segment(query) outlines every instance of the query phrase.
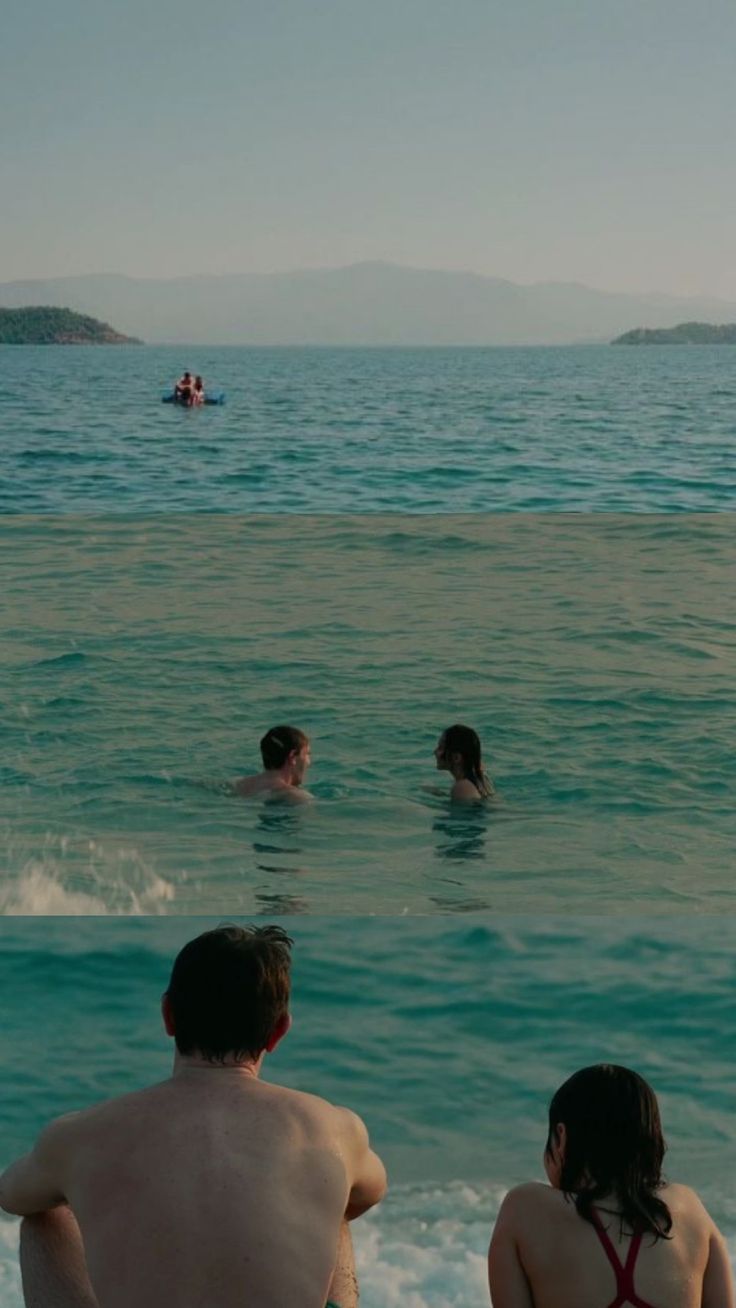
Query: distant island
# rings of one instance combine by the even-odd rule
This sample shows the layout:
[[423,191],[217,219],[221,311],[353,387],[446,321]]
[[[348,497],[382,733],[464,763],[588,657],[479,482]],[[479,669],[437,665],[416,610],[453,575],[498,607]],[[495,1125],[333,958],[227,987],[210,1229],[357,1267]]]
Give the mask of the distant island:
[[75,312],[69,309],[47,306],[0,308],[0,344],[121,344],[142,344],[138,339],[120,334],[107,324],[95,318]]
[[655,329],[639,328],[627,332],[612,341],[612,345],[627,345],[672,344],[676,345],[707,344],[736,344],[736,323],[719,325],[699,322],[686,322],[671,328],[659,328]]

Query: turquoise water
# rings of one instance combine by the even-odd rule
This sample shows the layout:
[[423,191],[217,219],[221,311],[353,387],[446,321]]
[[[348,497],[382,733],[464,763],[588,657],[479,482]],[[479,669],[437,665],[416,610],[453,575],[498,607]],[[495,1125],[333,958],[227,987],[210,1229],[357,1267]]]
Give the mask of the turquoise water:
[[[219,517],[170,515],[154,520],[10,518],[0,524],[4,596],[0,680],[4,733],[0,796],[0,908],[9,913],[531,912],[732,911],[736,760],[736,623],[734,619],[734,519],[732,515],[378,517]],[[291,809],[232,798],[225,781],[258,766],[257,741],[279,720],[300,724],[313,738],[312,804]],[[431,754],[440,730],[457,719],[477,726],[498,791],[498,803],[453,810]]]
[[[295,938],[294,1028],[268,1066],[267,1076],[347,1103],[363,1114],[391,1173],[392,1189],[383,1209],[356,1227],[365,1308],[438,1308],[484,1302],[484,1255],[494,1214],[505,1188],[519,1180],[539,1178],[548,1094],[576,1067],[606,1058],[633,1065],[652,1081],[660,1098],[668,1144],[668,1175],[697,1187],[736,1251],[734,1072],[736,966],[731,925],[708,917],[693,922],[563,918],[532,922],[527,919],[306,919],[288,924]],[[22,1151],[49,1117],[167,1075],[171,1046],[160,1030],[158,1004],[175,950],[207,923],[190,920],[113,919],[75,922],[6,919],[0,926],[0,991],[3,995],[3,1078],[0,1084],[0,1161]],[[0,1223],[0,1280],[3,1308],[18,1306],[15,1223]]]
[[[14,347],[0,347],[0,512],[158,512],[165,509],[249,513],[386,511],[435,513],[507,510],[650,511],[729,509],[736,505],[736,353],[720,347],[621,349],[601,347],[514,349],[313,349]],[[229,393],[226,408],[185,411],[160,404],[160,395],[185,366],[202,372],[212,388]]]

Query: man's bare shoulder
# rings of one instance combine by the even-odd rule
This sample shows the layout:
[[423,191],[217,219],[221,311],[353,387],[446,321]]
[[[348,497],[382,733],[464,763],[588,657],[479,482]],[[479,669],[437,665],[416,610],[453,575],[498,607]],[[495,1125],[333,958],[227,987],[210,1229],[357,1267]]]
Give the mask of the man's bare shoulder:
[[312,794],[300,787],[284,785],[284,786],[269,788],[264,795],[266,802],[296,805],[310,803],[314,798]]
[[117,1120],[141,1113],[147,1103],[155,1101],[165,1095],[170,1082],[166,1081],[97,1102],[84,1108],[55,1119],[46,1129],[55,1138],[64,1143],[75,1143],[85,1135],[110,1126]]
[[361,1146],[368,1142],[368,1131],[362,1118],[352,1110],[344,1106],[333,1106],[333,1111],[336,1115],[336,1119],[347,1140],[351,1143]]
[[85,1110],[69,1112],[53,1119],[41,1129],[35,1143],[34,1152],[37,1157],[45,1162],[51,1162],[61,1157],[74,1140],[79,1129],[80,1120],[84,1115]]
[[262,794],[271,788],[267,779],[261,774],[254,774],[256,775],[243,776],[233,781],[231,787],[232,793],[241,798],[247,798]]
[[268,1091],[279,1096],[288,1101],[295,1111],[300,1111],[306,1115],[331,1121],[337,1129],[340,1121],[340,1115],[343,1111],[329,1101],[318,1095],[310,1092],[266,1082],[260,1082]]
[[288,1098],[292,1110],[303,1114],[305,1118],[320,1123],[338,1143],[349,1149],[359,1149],[366,1146],[368,1139],[368,1132],[361,1118],[349,1108],[336,1105],[314,1093],[282,1087],[272,1086],[269,1088]]
[[300,787],[287,784],[279,779],[275,779],[265,772],[249,776],[240,777],[231,783],[231,793],[240,798],[259,798],[269,803],[303,804],[308,802],[314,798],[309,792]]
[[0,1206],[19,1215],[25,1215],[54,1205],[62,1201],[64,1193],[63,1186],[70,1161],[91,1144],[93,1148],[102,1133],[109,1132],[115,1121],[118,1101],[108,1101],[59,1116],[42,1129],[29,1153],[8,1168],[0,1179]]

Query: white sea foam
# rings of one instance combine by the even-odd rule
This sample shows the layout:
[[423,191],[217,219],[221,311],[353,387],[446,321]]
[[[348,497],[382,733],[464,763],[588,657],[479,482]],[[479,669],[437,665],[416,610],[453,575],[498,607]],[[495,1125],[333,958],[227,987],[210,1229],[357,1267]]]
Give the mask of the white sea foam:
[[[352,1226],[361,1290],[361,1308],[477,1308],[488,1303],[486,1252],[492,1225],[504,1192],[502,1188],[482,1188],[456,1182],[440,1186],[396,1186],[380,1208]],[[3,1308],[23,1308],[18,1261],[18,1221],[0,1218],[0,1303]],[[736,1271],[736,1232],[728,1232],[728,1242],[732,1265]]]
[[18,1260],[18,1244],[19,1222],[8,1218],[0,1218],[0,1303],[3,1308],[22,1308],[23,1302],[21,1290],[20,1270]]
[[67,839],[50,840],[40,856],[28,858],[15,873],[8,869],[0,885],[0,915],[154,915],[166,912],[175,896],[174,887],[146,864],[134,847],[107,848],[95,842],[89,842],[84,850],[71,849]]
[[504,1191],[500,1189],[483,1190],[460,1182],[432,1187],[414,1185],[393,1188],[383,1205],[353,1228],[361,1290],[361,1308],[464,1308],[488,1301],[486,1251],[492,1224]]

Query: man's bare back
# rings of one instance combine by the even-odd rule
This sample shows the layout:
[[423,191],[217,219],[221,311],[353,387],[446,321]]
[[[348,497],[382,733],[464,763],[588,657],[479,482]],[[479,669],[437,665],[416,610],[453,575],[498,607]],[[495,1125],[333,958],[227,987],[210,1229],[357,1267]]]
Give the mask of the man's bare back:
[[[0,1176],[0,1206],[12,1214],[37,1218],[21,1230],[21,1256],[26,1302],[31,1308],[211,1308],[324,1308],[329,1292],[346,1308],[357,1304],[350,1240],[345,1223],[382,1200],[387,1185],[383,1165],[370,1148],[365,1127],[356,1115],[314,1096],[259,1081],[262,1062],[289,1032],[291,939],[281,927],[224,924],[189,941],[177,955],[161,1006],[165,1030],[176,1042],[173,1074],[167,1081],[57,1120],[42,1134],[33,1151]],[[336,1279],[350,1295],[335,1295]]]
[[282,1308],[287,1304],[324,1308],[336,1258],[338,1237],[344,1216],[354,1217],[380,1198],[386,1185],[383,1167],[369,1148],[364,1126],[355,1115],[313,1096],[263,1083],[242,1067],[183,1064],[167,1082],[58,1120],[40,1138],[31,1170],[24,1159],[7,1176],[1,1195],[16,1211],[35,1212],[66,1200],[80,1224],[90,1279],[101,1308],[159,1308],[166,1302],[189,1308],[215,1303],[221,1308]]

